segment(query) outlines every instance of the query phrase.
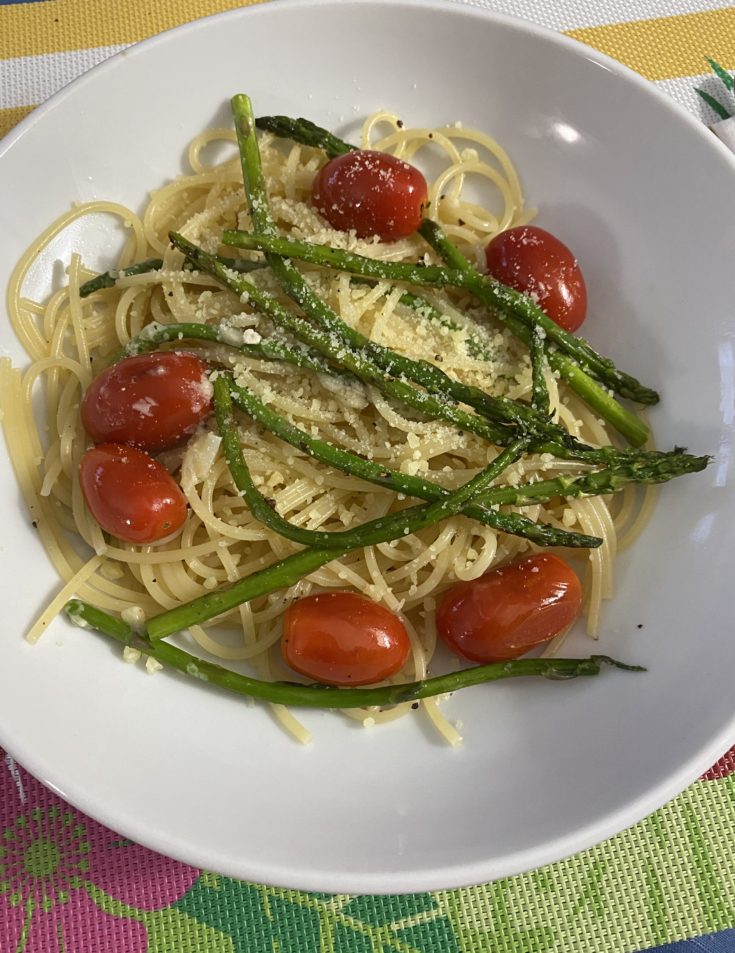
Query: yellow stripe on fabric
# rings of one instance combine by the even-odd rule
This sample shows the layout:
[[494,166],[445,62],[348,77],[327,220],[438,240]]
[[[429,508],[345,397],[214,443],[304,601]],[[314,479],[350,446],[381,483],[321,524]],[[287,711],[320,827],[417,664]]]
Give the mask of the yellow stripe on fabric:
[[735,7],[648,20],[642,20],[567,31],[567,35],[593,47],[630,67],[650,80],[661,80],[700,74],[706,69],[705,56],[712,57],[728,70],[735,69]]
[[34,106],[19,106],[2,109],[0,109],[0,139],[23,118],[35,108]]
[[83,48],[133,43],[189,21],[215,13],[263,2],[263,0],[96,0],[92,3],[75,0],[45,0],[41,2],[0,5],[0,59],[73,50]]

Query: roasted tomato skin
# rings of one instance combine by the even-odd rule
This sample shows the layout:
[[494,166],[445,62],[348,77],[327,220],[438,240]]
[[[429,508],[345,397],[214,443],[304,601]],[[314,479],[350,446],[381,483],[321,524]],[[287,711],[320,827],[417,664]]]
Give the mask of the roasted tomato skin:
[[410,639],[403,623],[396,615],[377,603],[357,593],[334,591],[304,597],[291,604],[285,612],[281,645],[284,661],[295,671],[320,683],[341,686],[360,686],[381,681],[397,673],[405,663],[410,653]]
[[125,541],[140,544],[154,543],[171,535],[181,527],[186,519],[187,507],[186,500],[179,486],[164,467],[146,453],[128,445],[108,443],[98,445],[87,451],[80,462],[79,477],[84,498],[93,517],[105,531]]
[[312,188],[312,202],[333,228],[344,231],[354,230],[359,238],[370,238],[377,235],[382,241],[394,241],[412,234],[421,225],[424,208],[428,201],[428,186],[422,173],[413,166],[389,154],[372,150],[355,150],[332,159],[317,173]]
[[539,553],[523,557],[491,571],[476,579],[455,584],[444,594],[438,607],[436,620],[438,634],[451,650],[465,658],[482,664],[513,659],[548,641],[574,621],[581,607],[582,594],[579,579],[567,562],[552,553]]
[[488,273],[502,283],[535,299],[540,309],[569,333],[576,331],[585,319],[587,310],[587,290],[579,263],[570,249],[552,234],[536,226],[526,225],[512,228],[498,234],[486,245],[485,254]]
[[95,442],[127,443],[150,452],[156,452],[176,446],[185,440],[212,411],[212,390],[207,365],[194,355],[170,351],[149,353],[123,359],[105,370],[94,379],[84,395],[81,407],[82,425]]

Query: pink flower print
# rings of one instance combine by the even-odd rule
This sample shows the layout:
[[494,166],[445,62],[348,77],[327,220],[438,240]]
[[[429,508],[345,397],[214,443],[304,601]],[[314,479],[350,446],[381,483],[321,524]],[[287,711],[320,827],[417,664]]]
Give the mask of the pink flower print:
[[148,947],[147,923],[153,912],[168,907],[187,892],[199,875],[199,871],[124,840],[61,801],[8,758],[0,762],[0,951],[11,953],[69,953],[83,950],[87,953],[145,953]]

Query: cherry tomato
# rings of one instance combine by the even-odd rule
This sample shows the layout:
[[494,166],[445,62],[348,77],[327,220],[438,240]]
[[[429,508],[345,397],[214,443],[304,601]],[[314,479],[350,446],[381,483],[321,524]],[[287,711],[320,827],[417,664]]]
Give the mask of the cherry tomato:
[[539,306],[551,319],[569,332],[576,331],[585,319],[587,307],[587,294],[585,282],[578,262],[568,247],[553,235],[541,228],[529,225],[512,228],[498,234],[488,244],[485,251],[488,272],[500,282],[535,298]]
[[474,580],[456,583],[444,595],[437,611],[437,629],[441,639],[457,654],[481,664],[512,659],[549,640],[570,624],[578,614],[581,604],[581,586],[577,576],[566,562],[553,554],[541,553],[523,557]]
[[386,608],[359,594],[337,591],[317,594],[297,600],[286,610],[281,648],[284,660],[294,670],[321,683],[345,686],[357,686],[378,682],[395,674],[406,663],[410,650],[410,640],[402,621]]
[[98,445],[87,451],[80,462],[79,475],[82,491],[89,510],[103,529],[112,535],[129,542],[143,544],[156,542],[172,534],[182,526],[186,518],[187,504],[181,489],[164,467],[146,453],[131,446],[111,443]]
[[123,359],[100,374],[85,392],[81,407],[81,418],[84,427],[95,442],[114,442],[127,443],[152,452],[176,446],[195,430],[198,424],[212,412],[212,388],[207,376],[207,366],[196,356],[174,352],[156,352]]
[[370,150],[356,150],[332,159],[317,174],[312,187],[312,202],[333,228],[346,231],[354,229],[358,237],[365,238],[377,235],[382,241],[393,241],[411,234],[420,226],[423,216],[423,209],[428,200],[428,190],[425,178],[415,167],[389,154]]

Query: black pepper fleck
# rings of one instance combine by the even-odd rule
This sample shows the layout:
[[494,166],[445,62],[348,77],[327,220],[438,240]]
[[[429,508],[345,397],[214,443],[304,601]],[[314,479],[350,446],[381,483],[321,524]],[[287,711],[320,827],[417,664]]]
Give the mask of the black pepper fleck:
[[419,707],[419,703],[417,702],[413,702],[415,703],[412,703],[411,707],[413,710],[417,710]]

